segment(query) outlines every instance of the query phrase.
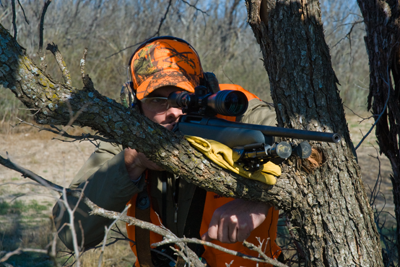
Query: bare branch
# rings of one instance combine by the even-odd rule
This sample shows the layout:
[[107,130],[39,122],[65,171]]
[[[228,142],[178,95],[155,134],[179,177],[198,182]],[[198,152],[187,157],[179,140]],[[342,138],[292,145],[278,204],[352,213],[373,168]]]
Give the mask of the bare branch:
[[70,75],[65,62],[59,50],[58,51],[58,46],[54,43],[50,44],[48,44],[46,50],[48,50],[52,52],[55,57],[57,63],[62,73],[63,79],[64,77],[64,81],[68,86],[72,86],[72,83]]
[[[85,140],[92,142],[96,140],[107,142],[115,142],[115,140],[102,137],[102,136],[97,135],[93,135],[89,133],[80,135],[81,136],[75,135],[71,135],[66,132],[66,130],[62,130],[57,127],[53,125],[50,125],[53,129],[48,128],[39,126],[33,124],[20,119],[21,118],[16,118],[22,123],[36,128],[40,131],[47,131],[65,137],[73,139],[71,142],[78,141],[78,140],[83,141],[87,141]],[[61,141],[67,142],[69,141],[62,140]]]
[[29,22],[27,18],[23,7],[21,3],[20,4],[20,0],[18,0],[18,3],[22,10],[24,17],[25,21],[29,26]]
[[52,189],[60,193],[63,191],[63,187],[60,186],[51,182],[36,174],[31,171],[24,168],[11,161],[10,158],[6,159],[1,156],[0,157],[0,164],[8,168],[16,171],[22,174],[23,177],[28,178],[29,178],[44,186]]
[[105,226],[105,231],[102,248],[101,249],[100,257],[99,258],[98,267],[101,267],[102,265],[104,251],[107,241],[108,234],[110,230],[120,218],[121,216],[126,214],[128,210],[131,206],[131,204],[128,204],[122,212],[121,212],[119,217],[115,219],[109,227]]
[[60,266],[56,259],[57,253],[56,249],[58,248],[56,247],[57,241],[57,237],[58,239],[57,231],[56,231],[54,223],[53,218],[51,215],[49,218],[52,228],[52,232],[53,238],[47,246],[46,248],[50,247],[48,250],[48,254],[49,256],[52,260],[56,267],[58,267]]
[[87,51],[88,51],[86,47],[84,50],[84,52],[82,58],[80,62],[81,76],[83,80],[85,76],[85,69],[86,61]]
[[23,248],[19,248],[11,252],[1,251],[0,254],[6,254],[5,256],[0,259],[0,263],[3,262],[7,261],[11,256],[18,255],[22,253],[23,252],[31,252],[47,254],[48,252],[47,250],[39,249]]
[[160,31],[163,24],[166,18],[170,8],[172,4],[172,0],[169,0],[168,5],[163,17],[160,21],[157,32],[152,36],[158,36],[160,35]]
[[168,244],[173,244],[179,242],[192,243],[196,244],[205,245],[214,248],[231,255],[237,256],[257,262],[268,263],[274,266],[283,267],[287,267],[287,265],[281,263],[276,260],[272,259],[267,256],[257,247],[253,244],[250,243],[246,241],[243,242],[244,245],[250,249],[253,250],[257,251],[263,258],[263,259],[247,255],[233,250],[227,249],[223,247],[210,242],[201,240],[194,238],[178,238],[174,239],[166,239],[162,241],[157,243],[153,243],[152,246],[156,247]]
[[104,58],[107,59],[120,53],[128,49],[139,45],[146,41],[148,39],[144,40],[135,44],[131,45],[120,50]]
[[46,0],[46,1],[43,7],[42,13],[40,18],[39,31],[39,50],[40,54],[42,53],[43,49],[43,41],[44,21],[45,15],[48,7],[52,1],[53,0]]
[[364,20],[360,20],[362,21],[355,21],[352,25],[349,31],[345,36],[345,37],[342,38],[334,45],[331,47],[334,48],[336,46],[342,41],[347,38],[349,40],[350,46],[350,50],[351,48],[351,34],[354,29],[355,26],[364,22]]
[[209,14],[207,12],[200,9],[195,5],[193,5],[190,3],[184,0],[181,0],[182,2],[191,7],[195,9],[195,10],[200,12],[203,13],[203,14],[208,16]]
[[16,17],[16,13],[15,0],[13,0],[11,1],[12,5],[12,12],[13,14],[12,21],[14,33],[14,36],[13,36],[16,41],[17,37],[17,32]]
[[[92,211],[89,215],[97,215],[114,220],[119,219],[125,222],[157,233],[165,237],[175,239],[177,238],[172,232],[165,228],[154,225],[150,223],[138,220],[138,219],[127,216],[118,212],[108,211],[99,207],[90,200],[84,196],[83,192],[85,187],[81,190],[73,190],[56,185],[30,171],[23,168],[0,156],[0,164],[4,165],[4,166],[17,171],[27,177],[32,179],[45,186],[54,189],[55,191],[63,193],[63,202],[65,207],[69,214],[70,222],[68,225],[70,227],[73,241],[74,252],[76,261],[76,266],[80,266],[79,256],[80,254],[79,247],[77,242],[76,233],[74,225],[74,213],[81,199]],[[194,266],[198,267],[202,266],[200,261],[194,252],[188,249],[189,258],[193,260]],[[72,210],[68,203],[66,196],[71,195],[79,199],[76,207]],[[184,244],[180,242],[176,244],[182,249],[184,248]]]
[[[384,107],[383,107],[381,112],[375,122],[365,136],[363,136],[363,137],[355,148],[355,150],[357,150],[363,142],[366,139],[377,124],[381,118],[382,116],[386,111],[386,110],[390,97],[391,86],[390,79],[389,69],[387,69],[388,80],[386,81],[382,76],[382,80],[387,84],[388,88],[388,93],[386,101]],[[389,67],[390,66],[386,67],[389,68]]]
[[[67,196],[67,189],[65,188],[63,188],[63,193],[62,197],[64,204],[65,207],[68,212],[70,221],[68,225],[70,227],[73,245],[75,258],[76,260],[76,266],[79,267],[80,267],[80,258],[79,260],[80,253],[77,239],[74,221],[74,213],[68,203]],[[80,200],[83,194],[83,190],[79,195],[79,198]]]

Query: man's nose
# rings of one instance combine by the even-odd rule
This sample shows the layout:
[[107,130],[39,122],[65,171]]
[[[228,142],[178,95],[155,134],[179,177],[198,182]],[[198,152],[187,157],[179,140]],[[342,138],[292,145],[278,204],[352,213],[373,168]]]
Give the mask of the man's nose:
[[182,115],[183,115],[182,109],[178,108],[177,108],[172,107],[168,109],[166,113],[167,113],[167,117],[174,118],[178,118]]

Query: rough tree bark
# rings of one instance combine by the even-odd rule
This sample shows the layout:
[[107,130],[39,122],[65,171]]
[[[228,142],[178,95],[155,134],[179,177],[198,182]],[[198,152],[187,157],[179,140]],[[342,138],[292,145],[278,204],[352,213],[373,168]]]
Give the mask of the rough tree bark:
[[246,0],[249,21],[263,54],[264,64],[269,76],[272,97],[276,108],[278,125],[283,127],[340,133],[344,137],[339,145],[314,142],[313,146],[320,152],[321,166],[314,170],[299,162],[289,161],[285,177],[293,187],[292,203],[280,203],[279,207],[288,212],[292,223],[296,228],[310,266],[382,266],[380,243],[372,214],[360,178],[360,172],[346,122],[342,103],[337,88],[337,79],[331,65],[329,50],[324,39],[320,8],[318,0]]
[[[384,153],[390,161],[393,172],[391,179],[393,186],[393,194],[397,224],[397,240],[400,240],[400,142],[400,34],[400,12],[399,1],[395,0],[358,0],[358,4],[363,15],[366,31],[365,42],[369,57],[370,73],[370,92],[368,98],[368,109],[372,111],[376,124],[376,134],[381,153]],[[397,242],[398,255],[400,255],[400,247]]]
[[[355,159],[344,117],[342,105],[337,92],[335,76],[331,68],[328,49],[324,41],[318,10],[318,2],[305,3],[285,1],[265,1],[262,6],[260,1],[248,1],[249,18],[263,51],[265,63],[270,76],[274,101],[277,108],[279,124],[289,127],[338,132],[344,136],[340,144],[313,143],[322,160],[318,167],[313,168],[310,161],[291,158],[283,167],[284,172],[275,186],[264,185],[227,172],[207,160],[197,152],[180,136],[175,135],[138,114],[132,112],[112,100],[100,95],[94,88],[88,76],[84,78],[85,88],[77,89],[54,81],[33,64],[4,28],[0,26],[0,83],[11,90],[28,108],[34,109],[36,122],[43,124],[67,124],[71,115],[69,108],[75,113],[85,106],[84,112],[75,120],[73,124],[89,126],[118,143],[135,148],[169,171],[175,172],[190,182],[221,195],[271,203],[290,214],[307,258],[307,266],[382,266],[379,240],[371,211],[360,180],[360,171]],[[260,6],[263,11],[260,18]]]

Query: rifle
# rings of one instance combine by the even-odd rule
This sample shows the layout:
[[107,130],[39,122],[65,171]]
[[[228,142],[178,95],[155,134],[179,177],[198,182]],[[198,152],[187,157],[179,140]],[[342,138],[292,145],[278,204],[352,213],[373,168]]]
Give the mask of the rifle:
[[297,145],[292,144],[285,141],[279,142],[275,142],[275,137],[280,137],[328,142],[339,143],[341,136],[336,133],[328,133],[284,128],[234,122],[214,117],[218,114],[229,116],[240,116],[247,110],[248,102],[246,95],[242,92],[234,90],[226,90],[214,92],[208,87],[200,85],[195,88],[195,93],[190,93],[185,91],[179,92],[174,92],[169,95],[168,100],[170,106],[182,108],[184,114],[175,127],[173,131],[178,131],[186,135],[191,135],[214,140],[224,144],[232,149],[238,159],[235,163],[242,164],[245,169],[251,171],[256,171],[266,162],[274,158],[279,158],[286,159],[291,156],[293,152],[301,158],[308,158],[311,153],[311,147],[306,140]]

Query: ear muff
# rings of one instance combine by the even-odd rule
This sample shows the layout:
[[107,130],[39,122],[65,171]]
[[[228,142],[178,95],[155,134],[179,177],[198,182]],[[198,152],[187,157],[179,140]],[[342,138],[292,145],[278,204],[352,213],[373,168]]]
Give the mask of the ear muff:
[[133,84],[132,82],[128,82],[123,85],[121,90],[120,95],[121,102],[125,107],[132,108],[135,106],[137,101],[135,92],[133,89]]
[[216,92],[220,91],[219,83],[217,79],[215,74],[212,72],[204,72],[204,76],[205,84],[206,87],[211,88],[211,89],[213,93],[218,93]]

